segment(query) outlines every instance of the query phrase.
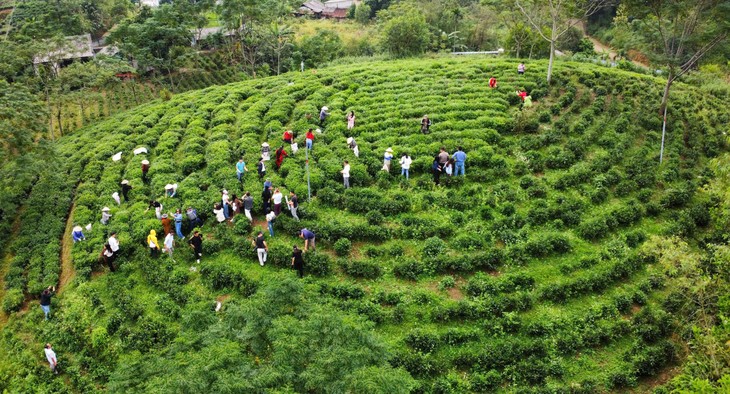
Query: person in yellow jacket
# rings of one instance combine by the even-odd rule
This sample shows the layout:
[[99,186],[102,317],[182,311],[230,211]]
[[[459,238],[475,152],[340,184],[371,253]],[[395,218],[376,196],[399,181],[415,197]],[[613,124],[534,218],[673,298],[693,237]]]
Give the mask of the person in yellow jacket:
[[150,249],[151,256],[156,258],[158,254],[160,249],[156,235],[156,231],[154,230],[150,230],[150,232],[147,238],[147,243]]

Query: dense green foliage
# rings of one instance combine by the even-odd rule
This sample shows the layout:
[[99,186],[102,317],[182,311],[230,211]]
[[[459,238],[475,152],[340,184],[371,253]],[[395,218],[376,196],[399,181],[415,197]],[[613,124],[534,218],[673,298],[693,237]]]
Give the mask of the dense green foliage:
[[[676,336],[688,333],[674,314],[683,304],[670,302],[678,271],[669,269],[666,236],[687,237],[712,232],[707,210],[718,204],[696,192],[709,181],[708,161],[726,149],[722,133],[730,113],[714,104],[714,98],[678,83],[663,166],[658,166],[659,119],[652,110],[661,96],[661,79],[582,64],[558,63],[550,88],[544,82],[545,62],[530,63],[527,76],[517,77],[513,60],[476,59],[441,59],[355,64],[210,88],[151,103],[64,137],[27,197],[18,236],[13,242],[14,263],[5,277],[8,311],[20,308],[23,296],[34,297],[42,286],[55,283],[59,271],[58,250],[68,209],[75,224],[95,223],[86,240],[72,246],[71,259],[77,277],[53,303],[53,319],[44,325],[35,299],[30,310],[12,315],[0,341],[0,387],[10,391],[111,392],[481,392],[500,391],[592,392],[628,390],[685,356]],[[301,148],[305,129],[316,127],[318,109],[325,104],[331,110],[309,158],[313,199],[308,203],[303,150],[286,158],[280,169],[266,172],[275,185],[300,195],[299,224],[285,213],[276,220],[267,266],[261,269],[250,246],[250,236],[261,228],[260,180],[250,172],[239,186],[233,165],[241,155],[253,171],[263,141],[277,148],[284,129],[292,129]],[[189,271],[193,253],[179,244],[174,259],[149,257],[143,241],[150,229],[162,230],[152,211],[144,212],[150,198],[160,199],[166,210],[191,206],[209,218],[204,226],[204,256],[199,271]],[[237,194],[249,189],[256,200],[253,227],[241,216],[231,225],[212,226],[212,208],[223,188]],[[466,177],[442,178],[442,186],[434,186],[429,169],[439,147],[463,146],[467,154]],[[299,281],[290,267],[291,248],[303,226],[317,233],[317,251],[305,254],[305,278]],[[118,231],[122,247],[119,272],[110,273],[96,260],[110,230]],[[413,157],[410,182],[401,177],[396,159],[390,174],[381,171],[383,151],[389,147]],[[54,343],[66,379],[52,379],[41,362],[44,342]],[[130,152],[140,145],[150,149],[149,185],[141,181],[140,157]],[[132,182],[131,201],[117,206],[110,197],[124,178]],[[339,175],[343,159],[351,161],[351,189],[344,190]],[[535,101],[534,107],[521,110],[515,88],[527,89]],[[111,206],[112,219],[107,227],[97,223],[102,206]],[[429,135],[420,134],[419,125],[424,112],[434,121]],[[356,159],[345,143],[347,136],[355,136],[361,153]],[[176,198],[161,197],[167,182],[180,185]],[[353,109],[358,117],[353,131],[347,131],[344,115]],[[32,234],[47,234],[52,242],[35,244]],[[485,82],[493,75],[499,79],[498,89],[489,89]],[[51,194],[55,206],[38,207]],[[221,312],[213,312],[216,298],[224,303]],[[113,163],[110,156],[123,150],[122,160]]]

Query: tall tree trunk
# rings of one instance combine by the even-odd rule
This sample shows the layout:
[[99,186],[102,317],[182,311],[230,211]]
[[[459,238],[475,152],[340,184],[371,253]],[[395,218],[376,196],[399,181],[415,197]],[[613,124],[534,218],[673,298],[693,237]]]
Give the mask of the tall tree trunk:
[[132,78],[131,83],[131,88],[133,96],[135,103],[135,105],[139,105],[139,103],[136,92],[135,86],[135,82],[134,78]]
[[59,135],[62,137],[64,134],[62,123],[61,118],[62,120],[62,108],[59,103],[59,105],[57,107],[57,122],[59,129]]
[[670,92],[671,85],[673,84],[674,79],[674,75],[673,70],[670,69],[667,79],[667,82],[665,86],[659,113],[661,117],[662,116],[667,105]]
[[46,99],[49,117],[50,126],[49,128],[49,132],[51,140],[51,141],[55,141],[54,135],[53,114],[53,109],[51,104],[50,97],[47,86],[45,90],[46,95]]
[[550,41],[550,54],[548,67],[547,74],[547,84],[550,85],[553,66],[555,53],[555,41],[554,39]]
[[83,98],[80,98],[79,102],[80,112],[80,124],[82,128],[84,125],[84,115],[85,117],[84,109]]

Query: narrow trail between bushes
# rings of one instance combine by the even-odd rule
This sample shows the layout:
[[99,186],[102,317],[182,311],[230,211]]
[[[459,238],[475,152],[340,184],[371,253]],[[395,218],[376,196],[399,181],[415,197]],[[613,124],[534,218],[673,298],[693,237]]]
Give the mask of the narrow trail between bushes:
[[73,222],[73,213],[75,210],[76,205],[74,201],[71,206],[67,218],[65,230],[62,236],[61,243],[61,252],[60,256],[61,262],[61,270],[59,276],[59,281],[57,290],[57,294],[61,294],[67,285],[75,278],[76,274],[71,255],[73,244],[71,233],[74,225]]
[[[0,264],[0,301],[4,300],[6,292],[5,281],[6,276],[10,267],[10,264],[14,256],[11,251],[6,251]],[[8,240],[8,245],[10,245],[11,241],[16,238],[19,232],[21,223],[20,217],[21,218],[25,210],[25,205],[19,208],[11,229],[11,234]],[[0,329],[6,324],[9,316],[0,310]]]

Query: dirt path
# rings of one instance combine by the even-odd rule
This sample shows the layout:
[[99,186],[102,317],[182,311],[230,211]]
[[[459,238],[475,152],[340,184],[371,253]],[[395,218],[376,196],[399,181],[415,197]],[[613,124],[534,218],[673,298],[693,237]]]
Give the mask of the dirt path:
[[61,294],[65,288],[75,277],[76,273],[71,256],[71,252],[73,245],[73,243],[71,235],[73,227],[73,213],[75,210],[75,201],[71,206],[67,220],[66,226],[61,243],[61,270],[59,278],[58,290],[58,294]]
[[[15,256],[9,251],[7,251],[0,265],[0,300],[3,300],[6,292],[5,285],[5,277],[9,269],[12,260]],[[21,218],[25,210],[24,206],[19,208],[11,229],[11,235],[8,239],[8,243],[16,237],[19,231],[21,223]],[[7,323],[8,316],[4,312],[0,311],[0,328]]]
[[[601,42],[595,38],[587,34],[586,26],[581,20],[574,24],[583,32],[584,37],[588,39],[592,42],[595,52],[599,54],[607,54],[609,60],[617,59],[618,55],[615,49]],[[627,59],[635,65],[641,67],[645,68],[649,68],[649,65],[635,60]]]

